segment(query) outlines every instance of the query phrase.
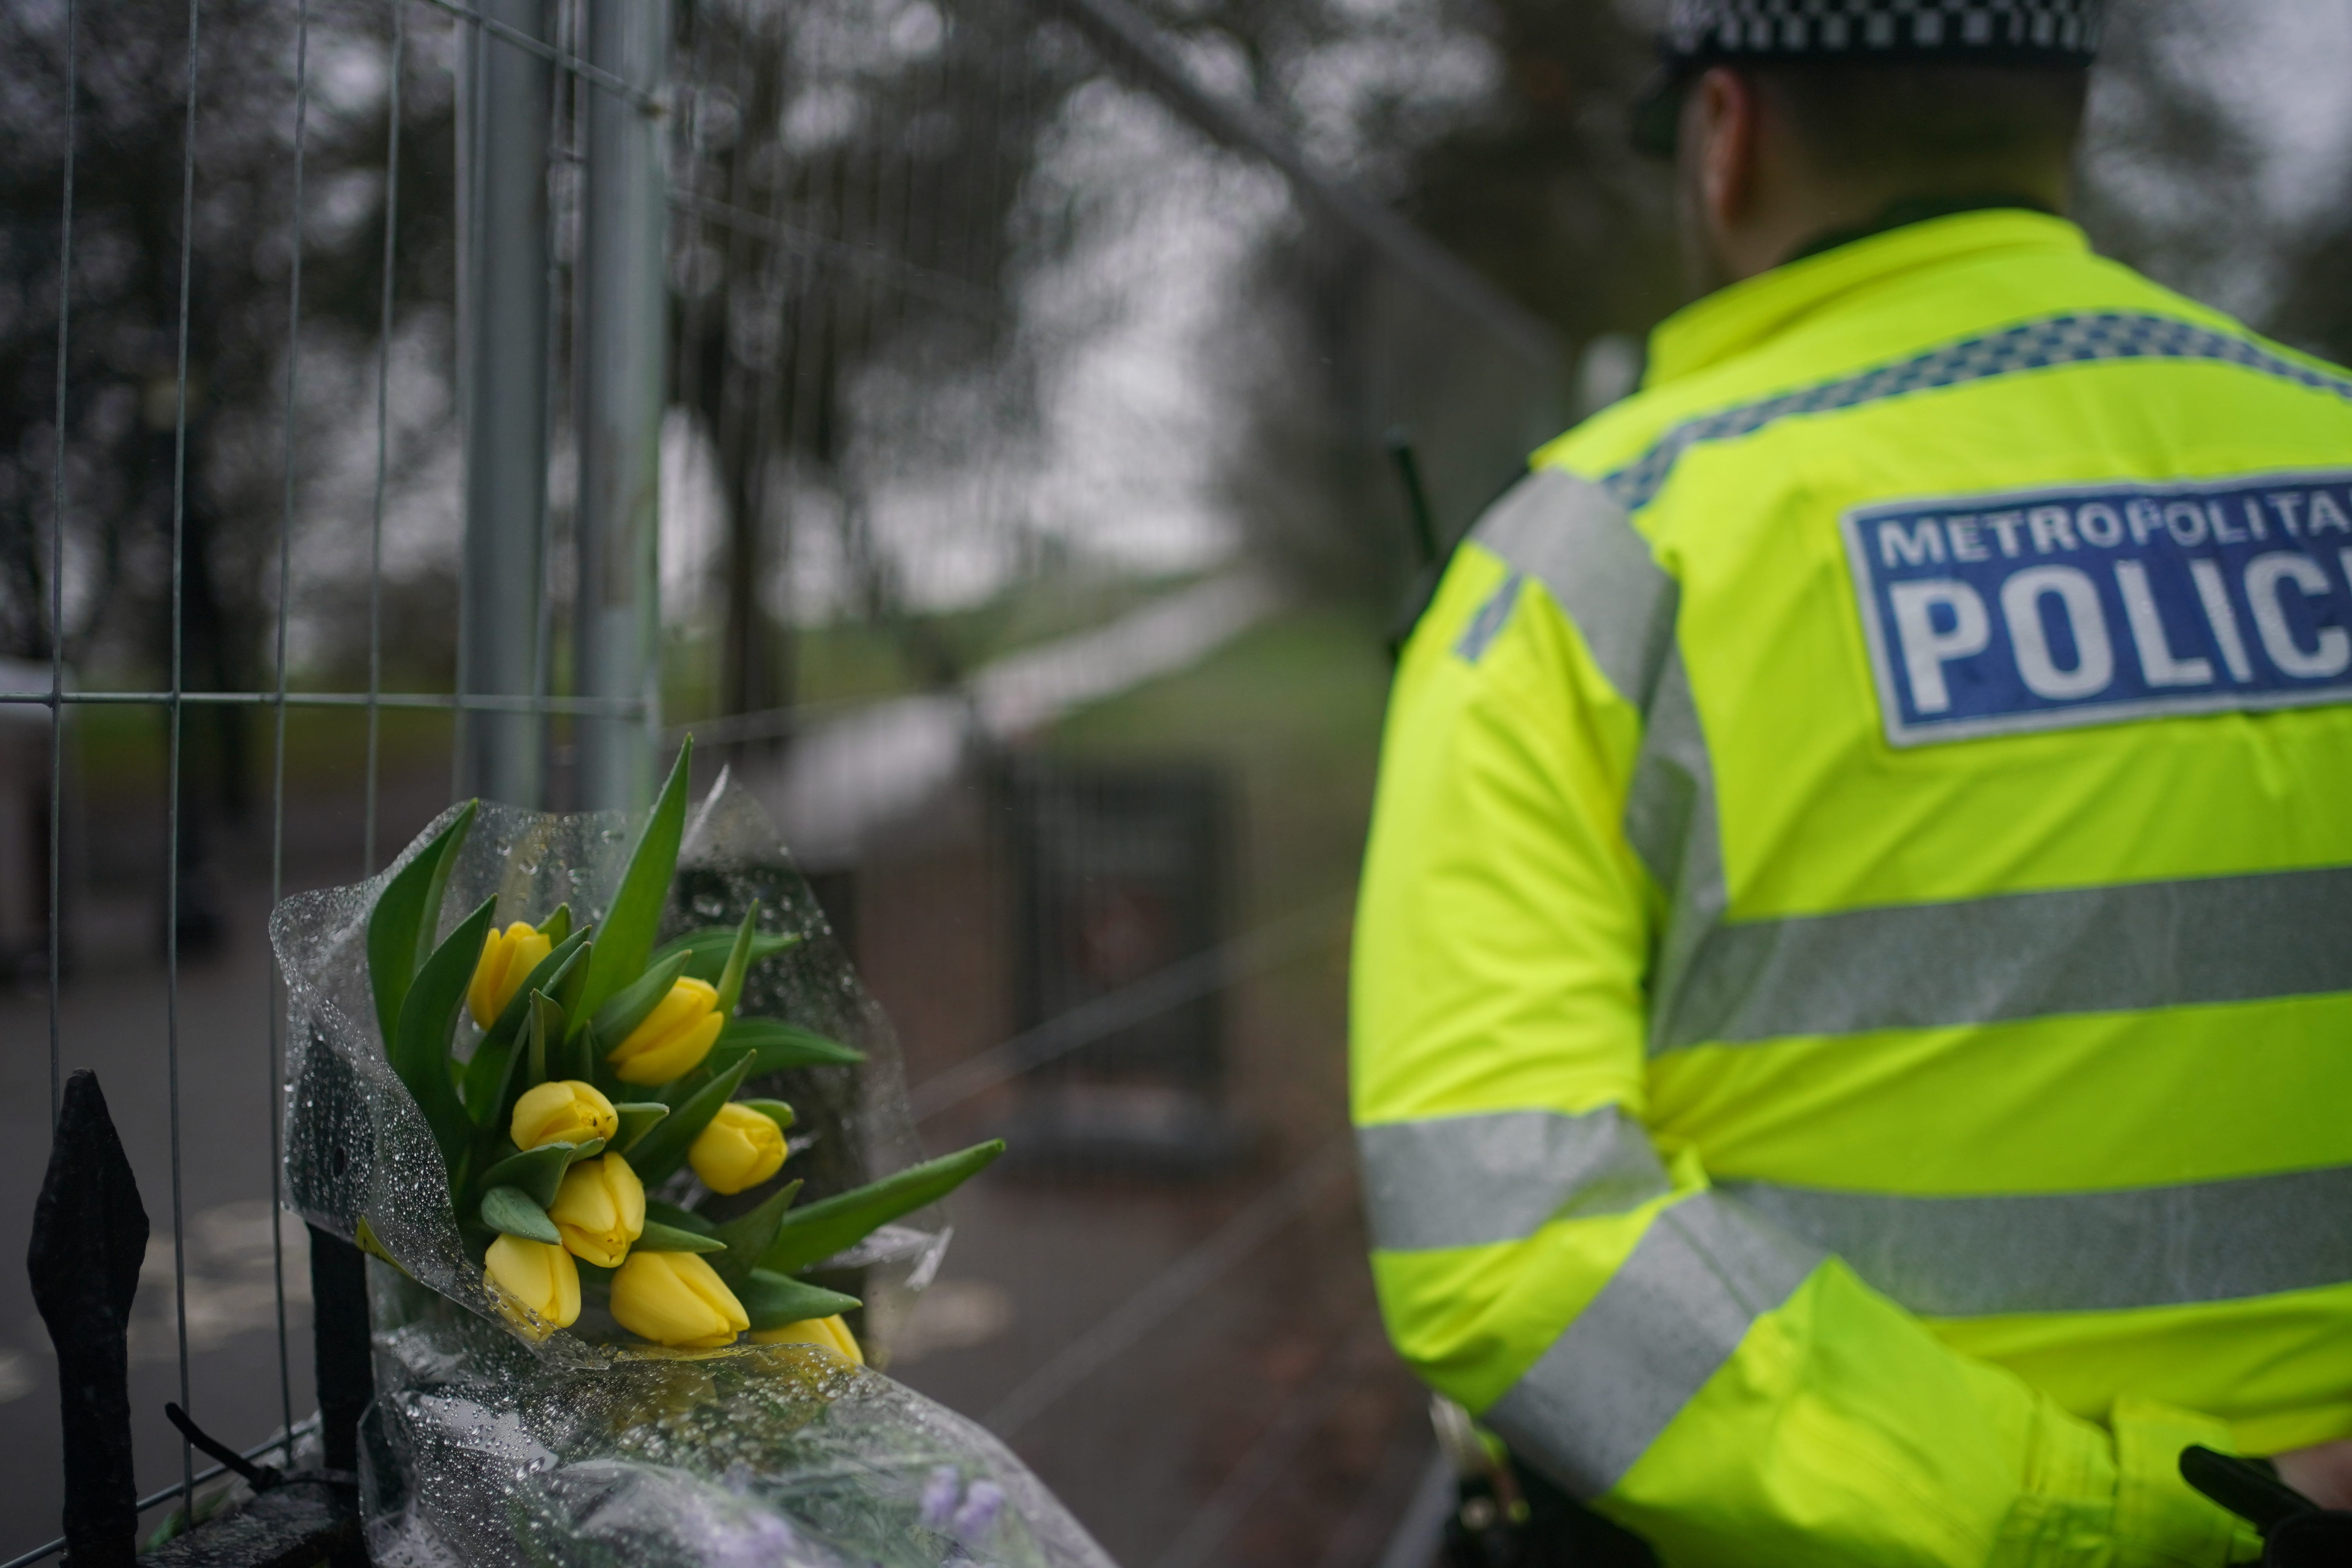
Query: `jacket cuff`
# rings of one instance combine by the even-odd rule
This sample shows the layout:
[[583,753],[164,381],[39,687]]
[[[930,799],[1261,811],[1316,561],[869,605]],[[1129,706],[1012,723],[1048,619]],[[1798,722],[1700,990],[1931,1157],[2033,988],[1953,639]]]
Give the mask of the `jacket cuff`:
[[2116,1402],[2111,1416],[2117,1462],[2115,1522],[2116,1568],[2217,1568],[2260,1556],[2262,1543],[2252,1528],[2197,1493],[2179,1475],[2179,1461],[2182,1449],[2194,1443],[2226,1454],[2237,1451],[2230,1426],[2216,1418],[2128,1396]]

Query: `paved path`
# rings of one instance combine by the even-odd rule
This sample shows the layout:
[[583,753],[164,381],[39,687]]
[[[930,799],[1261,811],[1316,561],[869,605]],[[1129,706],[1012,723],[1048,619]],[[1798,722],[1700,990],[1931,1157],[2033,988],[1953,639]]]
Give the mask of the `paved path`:
[[923,694],[887,700],[824,721],[796,740],[780,768],[747,770],[743,780],[764,803],[804,866],[831,866],[852,861],[872,835],[923,807],[956,779],[976,741],[1005,744],[1043,729],[1066,713],[1193,665],[1277,607],[1277,594],[1262,577],[1244,571],[1216,578],[1149,604],[1103,626],[1004,657],[975,672],[962,692]]

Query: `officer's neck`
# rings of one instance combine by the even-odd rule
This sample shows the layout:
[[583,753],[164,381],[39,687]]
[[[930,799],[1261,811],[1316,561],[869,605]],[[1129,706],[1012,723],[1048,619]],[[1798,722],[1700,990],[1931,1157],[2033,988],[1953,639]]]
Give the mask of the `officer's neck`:
[[1790,124],[1768,112],[1750,85],[1734,72],[1707,72],[1684,103],[1677,180],[1685,247],[1701,293],[1761,274],[1806,254],[1905,222],[1979,206],[2020,205],[2053,212],[2063,210],[2067,195],[2068,171],[2060,161],[1961,158],[1936,170],[1825,171],[1811,163]]

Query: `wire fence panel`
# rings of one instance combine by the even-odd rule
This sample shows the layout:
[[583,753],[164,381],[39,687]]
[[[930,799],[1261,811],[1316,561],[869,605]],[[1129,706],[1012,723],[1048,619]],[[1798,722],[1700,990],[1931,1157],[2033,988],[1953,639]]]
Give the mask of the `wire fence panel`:
[[[904,1033],[919,1104],[940,1137],[1021,1124],[1040,1081],[1089,1084],[1114,1142],[1165,1100],[1121,1038],[1199,1012],[1221,1066],[1187,1085],[1228,1140],[1174,1181],[1062,1163],[981,1183],[954,1261],[910,1320],[877,1326],[909,1381],[998,1422],[1123,1557],[1279,1562],[1379,1543],[1402,1454],[1418,1453],[1416,1395],[1379,1357],[1339,1131],[1341,944],[1394,603],[1559,417],[1559,353],[1543,331],[1407,226],[1322,173],[1256,110],[1213,90],[1121,0],[671,0],[662,37],[614,30],[663,11],[636,0],[29,0],[0,14],[0,872],[30,889],[21,933],[0,941],[23,985],[0,998],[0,1250],[21,1248],[64,1074],[99,1070],[156,1225],[130,1331],[134,1438],[151,1527],[209,1474],[160,1412],[167,1397],[240,1451],[281,1446],[314,1408],[307,1235],[278,1208],[283,1018],[263,923],[278,898],[379,868],[456,791],[559,808],[622,804],[688,731],[770,805]],[[1099,819],[1052,932],[1020,931],[1025,842],[1007,779],[1203,779],[1233,820],[1116,899],[1117,826]],[[0,1298],[0,1556],[56,1534],[55,1379],[20,1279]],[[1045,1014],[1021,999],[1039,966],[1097,976]],[[1397,477],[1400,441],[1426,483],[1424,527]]]

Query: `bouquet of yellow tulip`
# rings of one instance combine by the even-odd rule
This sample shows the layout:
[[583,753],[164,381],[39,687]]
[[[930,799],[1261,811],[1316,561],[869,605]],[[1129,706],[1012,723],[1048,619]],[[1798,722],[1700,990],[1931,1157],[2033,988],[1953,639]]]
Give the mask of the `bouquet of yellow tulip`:
[[755,1342],[803,1342],[864,1360],[844,1315],[860,1300],[801,1277],[901,1216],[938,1200],[1003,1151],[989,1142],[796,1207],[802,1182],[786,1180],[749,1208],[725,1203],[775,1181],[787,1161],[795,1112],[782,1100],[736,1097],[747,1081],[790,1069],[860,1062],[860,1050],[778,1019],[738,1016],[751,969],[796,943],[793,935],[761,931],[756,899],[736,925],[690,928],[656,945],[673,893],[685,817],[689,741],[630,852],[609,905],[593,924],[575,919],[568,903],[498,927],[499,896],[488,897],[436,941],[449,878],[477,816],[462,806],[383,885],[367,919],[365,950],[373,1006],[391,1068],[413,1097],[444,1163],[459,1234],[498,1309],[531,1339],[572,1327],[592,1303],[630,1335],[670,1348],[716,1349],[748,1332]]
[[461,1567],[926,1568],[980,1560],[1006,1568],[1112,1568],[1079,1524],[992,1436],[865,1363],[940,1260],[949,1235],[931,1206],[998,1152],[995,1143],[921,1160],[892,1039],[764,812],[726,780],[689,810],[683,758],[639,828],[613,815],[551,816],[489,803],[454,806],[368,883],[294,895],[273,913],[270,933],[288,984],[287,1193],[311,1224],[365,1247],[376,1382],[360,1451],[372,1555]]

